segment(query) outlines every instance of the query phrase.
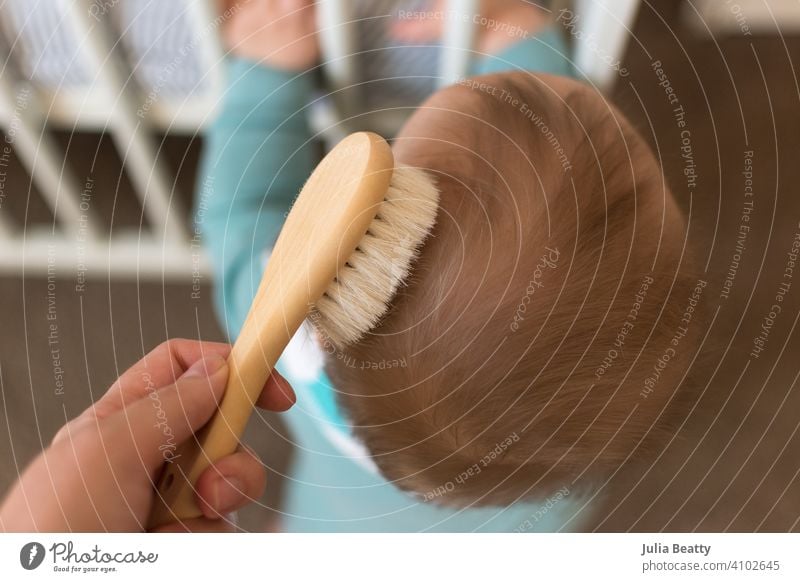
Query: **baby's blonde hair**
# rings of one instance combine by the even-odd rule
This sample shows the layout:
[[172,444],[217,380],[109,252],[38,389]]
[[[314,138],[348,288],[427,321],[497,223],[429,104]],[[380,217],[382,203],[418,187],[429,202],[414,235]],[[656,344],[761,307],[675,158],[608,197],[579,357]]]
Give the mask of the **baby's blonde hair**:
[[620,113],[589,87],[566,79],[517,73],[473,78],[437,93],[420,108],[393,145],[399,162],[427,169],[437,177],[441,198],[437,223],[407,282],[378,328],[357,344],[329,356],[327,368],[355,430],[388,480],[431,501],[452,505],[504,505],[566,486],[573,488],[603,478],[629,458],[636,458],[668,434],[677,410],[684,372],[697,344],[697,321],[683,321],[698,284],[684,251],[686,224],[648,147]]

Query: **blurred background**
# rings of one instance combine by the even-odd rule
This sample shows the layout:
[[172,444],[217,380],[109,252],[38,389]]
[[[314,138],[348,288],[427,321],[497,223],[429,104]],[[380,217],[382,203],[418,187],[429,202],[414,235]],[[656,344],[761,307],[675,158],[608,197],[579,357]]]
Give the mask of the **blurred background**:
[[[203,128],[213,117],[222,86],[223,32],[232,3],[203,0],[7,0],[0,4],[0,377],[0,495],[62,425],[100,395],[122,371],[167,337],[225,340],[226,335],[213,311],[208,266],[194,233],[190,213]],[[696,373],[704,394],[656,465],[622,476],[610,486],[600,530],[800,530],[800,393],[798,375],[800,281],[788,289],[764,351],[753,358],[752,347],[791,263],[792,243],[800,234],[800,90],[796,63],[800,57],[800,3],[795,0],[714,0],[538,2],[560,24],[576,67],[631,119],[655,149],[678,201],[690,217],[690,244],[697,245],[703,258],[713,315]],[[320,76],[330,89],[352,87],[373,73],[355,69],[346,57],[368,38],[373,46],[390,47],[386,29],[399,8],[419,9],[425,2],[325,0],[319,11],[324,60]],[[289,438],[277,417],[260,412],[247,437],[269,468],[271,480],[262,504],[242,514],[242,528],[260,532],[277,526],[282,476],[290,460]],[[395,66],[427,81],[399,97],[409,104],[464,74],[474,30],[448,22],[440,44]],[[313,109],[311,119],[323,147],[350,128],[339,122],[353,112],[382,105],[352,91]],[[371,118],[371,125],[389,135],[402,123],[402,115]],[[478,9],[478,2],[454,0],[449,8],[467,13]],[[754,204],[745,211],[745,187],[752,187]],[[678,115],[685,116],[687,135],[678,124]]]

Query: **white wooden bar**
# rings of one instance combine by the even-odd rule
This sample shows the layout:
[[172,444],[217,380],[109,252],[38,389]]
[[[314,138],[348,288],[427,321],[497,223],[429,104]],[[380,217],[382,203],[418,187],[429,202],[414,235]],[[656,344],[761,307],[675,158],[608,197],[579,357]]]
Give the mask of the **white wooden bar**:
[[[317,6],[318,35],[323,58],[323,68],[329,90],[333,94],[342,117],[347,118],[360,110],[359,90],[356,86],[355,60],[353,56],[357,50],[355,30],[350,0],[319,0]],[[346,89],[346,99],[342,93]]]
[[[8,63],[0,77],[0,107],[5,113],[3,127],[16,155],[29,174],[48,205],[61,229],[67,234],[74,237],[80,232],[82,236],[93,237],[97,235],[96,216],[86,204],[81,207],[80,190],[70,169],[66,167],[63,153],[45,129],[45,117],[33,87],[15,78],[2,47],[0,47],[0,60]],[[7,220],[4,230],[9,232],[13,229]]]
[[479,10],[479,0],[448,0],[445,16],[439,82],[439,86],[446,86],[452,84],[467,75],[472,55],[476,32],[473,17]]
[[208,261],[199,246],[167,246],[151,237],[142,237],[138,231],[121,232],[106,241],[80,244],[59,235],[53,236],[48,228],[29,229],[24,238],[16,237],[12,240],[3,242],[3,248],[0,254],[0,274],[18,275],[24,271],[26,276],[47,276],[49,264],[58,264],[57,276],[70,277],[77,285],[85,276],[85,280],[110,279],[151,280],[185,282],[190,281],[199,283],[211,274]]
[[578,26],[592,42],[573,43],[573,60],[578,70],[594,83],[600,90],[608,90],[618,76],[618,71],[607,63],[608,58],[617,63],[622,60],[629,41],[633,34],[632,28],[642,0],[575,0],[574,10],[579,16]]
[[188,233],[185,222],[187,215],[173,188],[174,182],[164,164],[159,161],[148,126],[143,119],[137,116],[137,98],[134,93],[130,76],[125,77],[124,66],[115,56],[118,52],[102,22],[94,19],[89,13],[91,0],[60,0],[66,3],[66,14],[72,25],[95,74],[94,85],[100,85],[112,102],[110,132],[121,155],[129,177],[141,201],[144,213],[158,238],[178,244],[188,242]]
[[715,35],[752,36],[752,35],[775,34],[792,35],[800,32],[800,3],[796,0],[737,0],[733,2],[718,0],[695,0],[691,3],[682,4],[682,17],[697,33],[706,35],[710,32]]
[[[48,111],[48,124],[56,128],[72,131],[77,130],[101,132],[108,130],[113,123],[113,103],[109,100],[107,92],[97,87],[89,88],[63,88],[57,91],[42,90],[43,109]],[[153,102],[143,116],[143,120],[149,128],[177,135],[195,135],[211,118],[216,97],[214,93],[200,96],[188,96],[185,100],[169,99],[160,99]]]

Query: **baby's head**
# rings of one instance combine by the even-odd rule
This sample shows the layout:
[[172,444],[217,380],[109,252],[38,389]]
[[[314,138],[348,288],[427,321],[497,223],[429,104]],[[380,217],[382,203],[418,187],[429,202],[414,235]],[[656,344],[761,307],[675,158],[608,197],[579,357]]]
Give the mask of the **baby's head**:
[[619,112],[589,87],[566,79],[520,73],[473,78],[435,94],[413,115],[393,145],[397,162],[426,169],[436,176],[441,195],[438,219],[407,281],[379,326],[358,343],[328,356],[327,369],[352,424],[386,478],[409,491],[448,505],[502,505],[600,479],[662,438],[672,424],[674,404],[694,344],[693,325],[685,337],[679,332],[695,283],[683,252],[686,226],[649,148]]

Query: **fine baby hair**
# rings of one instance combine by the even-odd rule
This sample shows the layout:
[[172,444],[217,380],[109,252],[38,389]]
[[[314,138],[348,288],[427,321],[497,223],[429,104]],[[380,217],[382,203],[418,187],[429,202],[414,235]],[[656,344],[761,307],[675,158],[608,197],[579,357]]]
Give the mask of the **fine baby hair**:
[[[648,146],[621,114],[591,87],[564,78],[516,72],[468,79],[435,94],[417,110],[393,144],[397,162],[425,169],[435,177],[441,194],[436,222],[410,274],[378,326],[356,343],[327,350],[326,368],[355,431],[386,478],[426,500],[451,506],[506,505],[523,498],[542,498],[561,487],[590,488],[627,461],[646,458],[670,432],[692,390],[682,381],[701,327],[696,314],[702,290],[685,247],[686,223]],[[317,326],[322,341],[327,341],[324,326]]]

